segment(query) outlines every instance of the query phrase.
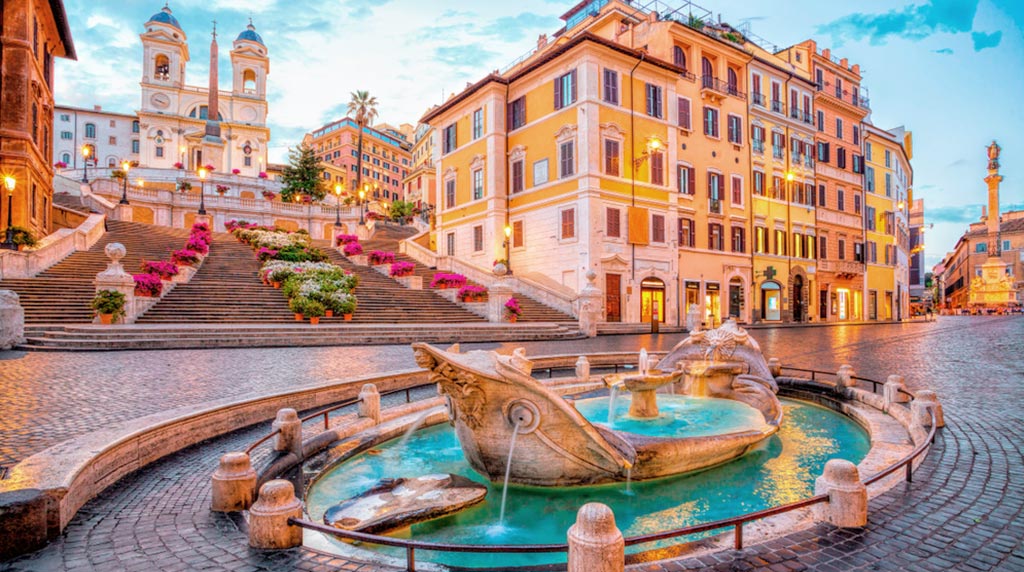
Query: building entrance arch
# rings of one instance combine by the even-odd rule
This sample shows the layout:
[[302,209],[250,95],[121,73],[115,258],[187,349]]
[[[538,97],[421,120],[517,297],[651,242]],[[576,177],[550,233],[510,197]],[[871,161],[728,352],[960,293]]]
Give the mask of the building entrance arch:
[[666,289],[664,281],[655,277],[649,277],[642,280],[641,285],[641,322],[651,322],[656,314],[658,322],[665,322],[665,295]]

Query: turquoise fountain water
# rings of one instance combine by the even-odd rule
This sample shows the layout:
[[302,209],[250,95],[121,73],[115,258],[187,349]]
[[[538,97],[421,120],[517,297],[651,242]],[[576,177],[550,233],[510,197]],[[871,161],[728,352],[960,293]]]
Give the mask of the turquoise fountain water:
[[[445,473],[461,475],[489,486],[487,501],[457,514],[412,526],[395,536],[450,543],[507,544],[562,543],[579,507],[588,502],[600,502],[612,507],[623,535],[631,536],[721,519],[784,504],[812,496],[814,479],[821,474],[825,462],[836,457],[859,463],[869,450],[869,436],[849,418],[822,407],[784,399],[785,416],[780,431],[756,450],[732,462],[698,473],[656,480],[585,487],[541,487],[508,486],[504,525],[499,525],[503,485],[487,481],[468,466],[454,432],[447,424],[419,430],[400,448],[397,439],[359,455],[327,472],[309,491],[306,502],[311,517],[319,522],[328,507],[367,489],[380,478]],[[701,400],[709,411],[697,411],[691,398],[659,395],[659,405],[664,404],[662,418],[647,421],[666,431],[684,435],[698,435],[703,424],[725,423],[738,429],[753,421],[739,403],[716,404],[717,400]],[[456,566],[520,566],[564,561],[564,554],[464,554],[424,552],[423,559]],[[594,423],[608,422],[608,398],[577,401],[577,408]],[[363,543],[360,547],[400,557],[402,552]],[[632,422],[621,414],[616,407],[615,429],[629,431],[623,424]],[[659,545],[636,546],[632,551],[648,550]],[[622,400],[623,414],[629,405]],[[341,543],[332,539],[324,543]]]

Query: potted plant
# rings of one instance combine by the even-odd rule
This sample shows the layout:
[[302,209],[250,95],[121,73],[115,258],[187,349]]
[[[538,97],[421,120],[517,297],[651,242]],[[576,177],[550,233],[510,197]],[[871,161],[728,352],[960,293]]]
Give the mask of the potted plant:
[[401,277],[410,276],[413,274],[415,267],[415,263],[404,261],[398,261],[390,264],[389,275],[392,277]]
[[217,193],[221,195],[222,197],[230,188],[230,187],[226,185],[222,185],[218,184],[215,188]]
[[375,266],[377,265],[393,263],[395,259],[395,253],[390,252],[375,250],[369,253],[369,260],[370,264]]
[[268,179],[268,174],[265,172],[262,171],[258,173],[258,178],[263,179]]
[[238,175],[241,173],[240,169],[235,168],[231,170],[233,175]]
[[54,163],[54,167],[58,169],[66,169],[68,164],[62,161],[56,161],[58,162]]
[[180,170],[184,168],[184,164],[181,162],[175,162],[173,166],[175,168]]
[[474,285],[464,285],[459,290],[457,294],[458,298],[464,302],[480,302],[484,301],[487,291],[485,287]]
[[136,274],[132,276],[135,282],[135,295],[143,297],[158,297],[162,294],[163,283],[158,275],[147,273],[142,274]]
[[[34,248],[38,243],[30,231],[24,228],[16,226],[11,226],[12,236],[13,243],[17,246],[18,250],[25,248]],[[0,232],[0,236],[2,236],[3,232]]]
[[336,246],[343,246],[349,243],[358,242],[358,236],[356,235],[346,234],[342,233],[335,236],[336,242]]
[[294,314],[295,320],[300,323],[303,319],[305,309],[306,298],[297,296],[289,300],[289,307]]
[[178,185],[179,192],[184,193],[188,193],[193,187],[191,183],[187,181],[181,181]]
[[119,319],[125,315],[126,296],[122,293],[114,290],[102,290],[97,292],[92,301],[91,306],[94,311],[100,318],[101,324],[108,325],[112,324],[115,320]]
[[346,257],[350,257],[360,255],[364,252],[363,251],[362,246],[357,242],[352,242],[345,244],[343,249],[343,253]]
[[143,261],[142,266],[142,271],[145,273],[154,274],[158,276],[163,280],[169,281],[170,280],[179,273],[178,266],[172,262],[166,261]]
[[340,290],[332,293],[328,299],[331,307],[335,313],[342,316],[345,321],[351,321],[352,315],[356,309],[357,305],[357,300],[355,296],[349,293]]
[[263,198],[267,200],[268,201],[273,201],[276,197],[276,193],[272,192],[274,191],[265,190],[262,193]]
[[174,251],[173,250],[171,258],[173,262],[179,266],[193,266],[199,263],[200,259],[200,255],[197,251],[186,248]]
[[522,312],[522,310],[516,298],[512,297],[504,305],[506,317],[510,323],[516,323]]
[[204,166],[204,168],[207,172],[211,173],[215,171],[215,167],[211,164],[208,164]]

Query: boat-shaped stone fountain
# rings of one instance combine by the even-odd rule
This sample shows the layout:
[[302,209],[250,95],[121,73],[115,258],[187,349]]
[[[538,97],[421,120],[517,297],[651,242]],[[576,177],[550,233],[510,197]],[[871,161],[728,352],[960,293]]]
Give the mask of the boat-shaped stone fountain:
[[659,436],[622,430],[586,419],[572,404],[531,376],[532,365],[521,348],[506,356],[492,351],[446,351],[423,343],[413,344],[417,364],[431,371],[432,378],[448,401],[449,415],[466,458],[474,470],[492,480],[539,486],[561,486],[650,479],[704,469],[739,457],[778,431],[783,410],[776,396],[777,388],[757,343],[732,321],[715,330],[693,333],[673,349],[654,369],[642,364],[638,373],[607,376],[605,380],[615,391],[629,391],[631,401],[629,418],[637,422],[660,419],[659,402],[673,400],[673,393],[689,398],[706,397],[710,406],[712,400],[730,400],[744,404],[760,414],[755,425],[716,431],[707,428],[698,436]]

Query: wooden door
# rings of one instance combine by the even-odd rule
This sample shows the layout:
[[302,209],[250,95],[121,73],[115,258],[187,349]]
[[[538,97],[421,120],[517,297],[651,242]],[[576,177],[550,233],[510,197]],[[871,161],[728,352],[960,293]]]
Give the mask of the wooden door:
[[606,296],[606,322],[621,322],[621,275],[608,273],[606,276],[606,286],[605,290]]

